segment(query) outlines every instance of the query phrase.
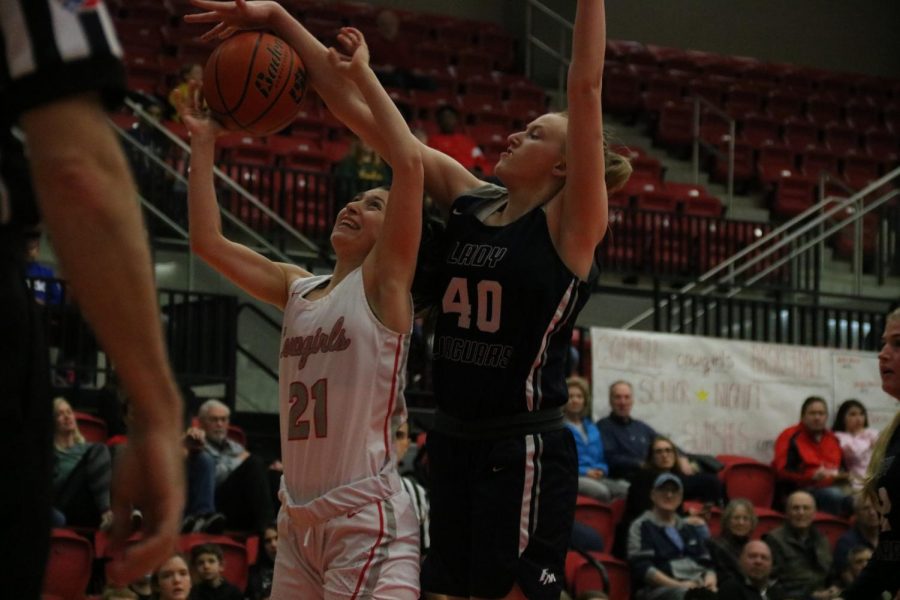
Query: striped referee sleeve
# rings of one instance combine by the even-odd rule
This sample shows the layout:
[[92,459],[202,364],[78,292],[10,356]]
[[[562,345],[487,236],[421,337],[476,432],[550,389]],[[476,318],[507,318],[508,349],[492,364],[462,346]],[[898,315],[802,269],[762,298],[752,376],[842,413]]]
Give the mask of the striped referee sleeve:
[[430,525],[430,521],[429,516],[430,508],[425,489],[411,478],[405,477],[401,477],[401,481],[404,489],[410,498],[416,516],[419,523],[420,537],[420,548],[423,554],[427,552],[430,547],[429,529]]

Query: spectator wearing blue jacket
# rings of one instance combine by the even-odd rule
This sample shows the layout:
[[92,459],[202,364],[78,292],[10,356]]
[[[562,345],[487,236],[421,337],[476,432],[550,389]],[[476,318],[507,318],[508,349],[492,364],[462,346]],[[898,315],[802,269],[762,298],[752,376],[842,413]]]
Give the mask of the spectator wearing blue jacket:
[[589,383],[581,377],[571,377],[567,379],[568,393],[568,402],[564,409],[566,424],[573,434],[577,448],[579,467],[579,494],[588,496],[603,502],[608,502],[613,499],[626,497],[629,482],[609,478],[609,469],[604,456],[604,447],[600,432],[590,418],[591,408]]
[[635,597],[639,600],[682,600],[689,589],[706,588],[708,594],[717,592],[717,578],[706,542],[709,537],[709,531],[704,522],[697,517],[682,518],[676,512],[683,499],[683,487],[680,479],[672,473],[662,473],[655,479],[651,494],[652,508],[639,517],[630,527],[628,539],[628,561],[632,569],[634,580],[639,588]]

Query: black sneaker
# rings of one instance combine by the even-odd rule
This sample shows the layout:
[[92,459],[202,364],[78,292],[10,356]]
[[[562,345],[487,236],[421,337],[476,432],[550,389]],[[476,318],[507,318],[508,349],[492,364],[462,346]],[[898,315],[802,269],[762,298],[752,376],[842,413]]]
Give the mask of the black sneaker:
[[202,524],[198,528],[199,531],[212,534],[222,534],[225,528],[226,520],[225,515],[219,512],[215,512],[201,517]]
[[203,519],[194,515],[188,515],[184,517],[182,524],[181,533],[190,533],[195,531],[195,527],[197,523]]

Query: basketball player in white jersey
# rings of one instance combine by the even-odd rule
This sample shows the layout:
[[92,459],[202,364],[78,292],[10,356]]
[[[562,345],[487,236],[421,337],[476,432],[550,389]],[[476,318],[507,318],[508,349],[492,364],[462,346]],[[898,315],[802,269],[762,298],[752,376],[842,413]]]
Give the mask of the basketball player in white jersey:
[[423,169],[416,140],[368,65],[369,51],[360,32],[353,32],[345,42],[350,56],[342,56],[332,49],[328,57],[337,71],[362,90],[390,139],[394,180],[390,191],[380,188],[361,193],[339,213],[330,238],[338,261],[331,276],[313,276],[297,266],[274,262],[223,237],[212,175],[215,138],[220,129],[213,121],[194,114],[184,119],[192,135],[192,160],[189,189],[190,238],[192,250],[245,291],[284,310],[280,360],[280,430],[284,472],[278,528],[279,538],[272,597],[314,599],[363,598],[411,600],[419,597],[419,526],[394,464],[392,445],[395,428],[404,420],[403,377],[412,318],[411,289],[421,229]]

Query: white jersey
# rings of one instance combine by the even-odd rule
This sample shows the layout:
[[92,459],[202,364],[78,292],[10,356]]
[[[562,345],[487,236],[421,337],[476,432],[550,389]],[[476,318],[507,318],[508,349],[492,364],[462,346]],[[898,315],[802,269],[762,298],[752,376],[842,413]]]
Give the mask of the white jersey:
[[392,434],[407,415],[403,394],[409,335],[391,331],[377,319],[366,300],[361,267],[352,272],[327,295],[312,301],[305,299],[306,294],[329,280],[330,276],[317,276],[300,279],[292,284],[284,311],[279,383],[280,427],[284,484],[292,503],[302,505],[344,486],[374,481],[397,482]]

